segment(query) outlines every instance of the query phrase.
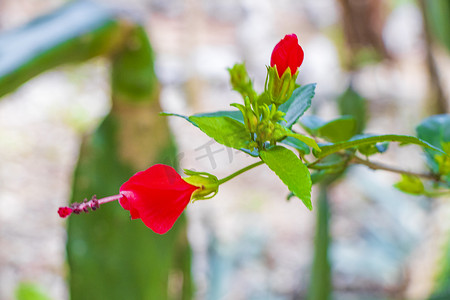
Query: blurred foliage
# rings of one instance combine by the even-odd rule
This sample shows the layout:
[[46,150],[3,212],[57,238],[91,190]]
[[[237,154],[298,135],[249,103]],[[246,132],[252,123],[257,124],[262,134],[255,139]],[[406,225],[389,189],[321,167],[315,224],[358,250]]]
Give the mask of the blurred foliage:
[[446,0],[425,0],[426,7],[427,13],[427,18],[429,23],[431,31],[434,37],[450,52],[450,1]]
[[[22,27],[0,36],[0,96],[12,91],[32,77],[63,63],[82,62],[98,55],[109,57],[112,63],[112,110],[95,132],[85,137],[81,148],[79,161],[74,175],[72,201],[79,201],[95,194],[106,196],[118,193],[121,185],[134,173],[156,163],[165,163],[177,167],[176,150],[165,119],[159,117],[158,86],[153,63],[154,55],[143,27],[129,19],[125,20],[112,11],[88,1],[75,1],[52,13],[39,18]],[[127,213],[117,204],[109,204],[94,214],[84,215],[69,219],[67,250],[70,269],[70,299],[190,299],[192,295],[192,284],[190,268],[190,249],[186,234],[186,222],[183,217],[167,235],[160,236],[150,231],[142,222],[126,219]],[[41,299],[32,287],[24,286],[20,288],[20,295]]]
[[[111,112],[96,131],[84,138],[77,167],[74,176],[72,202],[97,193],[99,197],[118,193],[119,186],[135,172],[155,163],[165,163],[176,167],[176,150],[163,118],[158,119],[158,84],[153,68],[153,52],[143,27],[122,19],[101,7],[85,1],[77,1],[52,14],[38,19],[21,28],[0,36],[0,50],[6,59],[0,67],[0,96],[12,91],[34,76],[63,63],[84,61],[97,55],[108,56],[112,62],[111,78],[113,107]],[[190,268],[190,250],[186,236],[185,219],[181,219],[168,234],[161,236],[154,234],[138,221],[131,222],[124,217],[125,212],[118,205],[110,204],[94,214],[83,215],[69,219],[68,253],[72,299],[189,299],[193,295]],[[324,121],[315,116],[304,117],[301,123],[310,134],[331,143],[322,146],[322,156],[329,148],[328,155],[313,165],[312,184],[320,181],[314,255],[308,299],[330,299],[332,291],[331,268],[328,255],[331,241],[329,224],[331,213],[327,192],[329,185],[342,175],[349,164],[350,159],[359,153],[368,156],[386,151],[390,141],[422,143],[413,137],[358,135],[364,132],[368,117],[366,100],[350,86],[337,100],[341,116],[331,121]],[[388,57],[381,39],[381,2],[340,0],[343,11],[343,28],[340,44],[347,43],[347,50],[348,69],[354,70],[363,65]],[[450,2],[446,0],[426,0],[428,18],[433,35],[450,50]],[[418,137],[433,146],[446,151],[445,143],[450,141],[449,115],[428,118],[417,129]],[[444,254],[434,294],[430,299],[447,299],[450,274],[450,245]],[[425,151],[431,171],[449,181],[446,156],[429,147]],[[413,194],[420,194],[425,190],[422,181],[413,176],[404,175],[397,188]],[[33,285],[20,285],[17,299],[44,299]],[[302,155],[310,152],[305,143],[289,137],[281,142],[296,148]],[[297,110],[295,118],[287,115],[289,128],[311,103],[309,97]],[[226,114],[232,125],[243,121]],[[204,115],[187,120],[193,122],[208,117]],[[312,86],[303,86],[310,89],[311,98],[315,94]],[[221,135],[228,136],[227,132],[220,130]],[[270,163],[275,170],[276,163]]]
[[343,116],[327,122],[324,121],[316,116],[313,115],[309,116],[305,116],[300,122],[303,127],[306,131],[312,135],[323,138],[328,141],[332,142],[336,142],[343,141],[347,140],[354,136],[356,132],[356,120],[351,116]]
[[28,282],[21,282],[17,287],[15,293],[15,299],[18,300],[51,300],[51,299],[42,289],[39,285],[34,283]]
[[61,8],[53,13],[38,18],[23,26],[0,35],[0,97],[14,90],[33,77],[41,73],[64,63],[82,62],[99,55],[107,56],[118,48],[124,41],[128,27],[116,20],[111,12],[100,6],[87,1],[77,1],[72,4]]
[[417,176],[413,176],[402,174],[402,178],[400,182],[396,183],[394,186],[398,189],[406,193],[408,193],[414,195],[419,195],[423,194],[425,189],[423,184],[421,180]]
[[[432,116],[424,120],[416,129],[418,136],[428,141],[429,143],[441,148],[450,154],[448,147],[450,140],[450,114]],[[433,300],[450,299],[450,238],[448,238],[442,250],[442,255],[437,263],[438,271],[434,279],[435,283],[432,294],[428,300]],[[441,160],[438,158],[443,158],[445,157],[427,148],[425,151],[429,167],[436,173],[441,173],[447,182],[446,186],[450,188],[450,172],[446,169],[441,168]],[[445,183],[440,184],[445,185]]]
[[[155,234],[139,221],[130,221],[125,211],[115,203],[103,207],[94,214],[84,214],[69,219],[68,233],[69,237],[67,246],[69,263],[71,270],[70,280],[71,292],[71,299],[189,299],[192,293],[190,274],[190,252],[185,229],[186,225],[185,219],[181,218],[169,232],[163,236]],[[72,200],[78,201],[87,195],[110,195],[118,193],[118,188],[137,170],[124,160],[117,151],[123,144],[119,137],[119,132],[123,126],[114,109],[94,134],[86,138],[83,143],[77,168],[75,173]],[[175,146],[170,142],[164,147],[159,148],[159,154],[151,163],[174,164]],[[183,289],[170,292],[175,294],[169,297],[168,292],[169,279],[176,280],[175,285]],[[151,139],[151,130],[145,135],[141,135],[140,139]]]
[[126,45],[127,51],[120,51],[113,55],[112,82],[112,91],[113,97],[128,101],[148,101],[149,96],[158,93],[158,82],[153,68],[154,60],[154,54],[151,48],[144,28],[139,26],[128,29]]
[[[332,270],[331,261],[329,256],[332,240],[331,235],[330,220],[332,217],[332,212],[328,193],[331,185],[344,175],[349,160],[344,156],[334,153],[325,157],[317,164],[318,170],[312,173],[311,177],[314,184],[320,182],[319,187],[319,193],[316,205],[316,224],[313,261],[308,292],[308,300],[327,300],[332,299],[333,290],[332,279]],[[327,123],[316,116],[301,119],[301,124],[312,134],[317,134],[332,142],[340,142],[352,138],[355,134],[359,134],[363,132],[367,119],[367,109],[366,100],[349,86],[345,92],[337,98],[338,108],[341,116]]]
[[316,207],[317,213],[314,247],[314,255],[309,287],[307,300],[327,300],[332,299],[332,285],[331,266],[329,256],[331,239],[330,238],[330,218],[331,214],[328,196],[328,184],[321,184],[319,187],[319,194]]
[[450,299],[450,243],[450,239],[449,239],[443,249],[443,255],[438,262],[439,269],[436,277],[434,280],[434,288],[432,293],[428,300],[443,300]]
[[364,65],[379,62],[389,56],[384,46],[382,35],[384,16],[383,18],[384,10],[382,1],[364,1],[338,0],[341,12],[341,19],[343,35],[346,45],[341,44],[340,50],[342,55],[343,63],[349,70],[357,69]]
[[345,115],[351,116],[355,119],[356,123],[356,127],[355,132],[357,134],[362,133],[365,128],[368,118],[366,99],[364,98],[353,89],[351,84],[344,93],[338,97],[337,101],[340,114]]
[[[436,115],[429,117],[424,120],[418,125],[416,129],[418,137],[439,148],[443,149],[442,145],[447,142],[450,142],[450,114],[443,114],[441,115]],[[437,171],[437,166],[434,162],[433,159],[436,152],[430,149],[426,149],[425,151],[429,159],[434,171]]]

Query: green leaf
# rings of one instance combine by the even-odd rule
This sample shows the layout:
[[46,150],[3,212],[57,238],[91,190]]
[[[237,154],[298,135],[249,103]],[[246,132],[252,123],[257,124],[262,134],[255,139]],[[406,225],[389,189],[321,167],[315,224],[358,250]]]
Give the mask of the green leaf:
[[[195,114],[190,117],[228,117],[244,124],[244,119],[242,114],[241,111],[215,111],[217,112]],[[189,116],[187,116],[179,114],[166,112],[161,112],[160,115],[165,116],[176,116],[184,119],[188,121],[193,124],[193,125],[199,127],[196,123],[191,120]]]
[[338,103],[339,109],[341,115],[347,115],[351,116],[356,120],[356,124],[355,133],[358,134],[362,133],[364,130],[368,116],[367,117],[366,100],[362,97],[350,86],[338,99]]
[[320,148],[322,151],[318,153],[314,150],[314,155],[319,158],[345,149],[366,145],[374,144],[382,142],[399,142],[403,144],[416,144],[423,147],[437,151],[440,153],[444,153],[443,151],[428,143],[427,142],[412,136],[400,135],[375,135],[365,134],[363,135],[358,135],[354,137],[348,141],[340,142],[333,144],[329,144],[321,145]]
[[198,126],[192,122],[189,118],[189,116],[182,115],[180,114],[165,112],[160,112],[159,116],[174,116],[182,118],[189,122],[195,126]]
[[[218,112],[196,114],[190,117],[179,114],[163,112],[159,115],[166,116],[176,116],[182,118],[186,120],[195,126],[200,127],[197,121],[200,118],[210,118],[208,117],[214,118],[219,117],[217,118],[224,117],[229,119],[227,120],[235,126],[235,128],[240,131],[237,133],[232,132],[231,135],[235,135],[243,137],[242,128],[238,123],[245,127],[242,113],[239,111],[216,111]],[[255,149],[250,150],[245,147],[241,148],[235,148],[241,151],[254,157],[259,157],[259,152]],[[245,138],[247,141],[246,145],[248,145],[249,138],[249,134],[247,131]],[[228,137],[225,137],[224,140],[228,140]],[[207,133],[208,136],[212,137],[212,136]],[[204,123],[205,119],[201,122]],[[206,133],[203,129],[202,131]],[[227,146],[229,145],[223,144]]]
[[323,126],[323,125],[327,123],[319,117],[314,115],[309,115],[311,116],[307,116],[303,117],[299,123],[309,134],[313,135],[317,135],[318,131],[319,128]]
[[190,121],[197,126],[206,134],[217,141],[217,142],[226,146],[240,150],[242,148],[248,148],[248,146],[251,141],[250,134],[242,123],[233,118],[226,116],[195,115],[188,118]]
[[[439,175],[440,174],[445,176],[450,175],[450,157],[446,155],[440,155],[436,154],[434,157],[435,160],[438,166]],[[446,152],[449,154],[450,154],[450,152]]]
[[328,155],[317,162],[310,164],[312,165],[307,165],[311,168],[316,169],[326,169],[331,173],[335,173],[338,171],[343,169],[347,164],[347,158],[344,156],[335,153]]
[[190,117],[225,117],[230,118],[244,124],[244,118],[242,112],[238,110],[234,110],[236,111],[218,111],[210,113],[202,113],[196,114]]
[[301,134],[291,133],[288,132],[287,135],[288,136],[292,137],[299,140],[299,141],[303,142],[307,145],[313,148],[317,151],[320,152],[321,150],[317,143],[316,143],[314,139],[307,136]]
[[276,146],[260,152],[261,159],[268,165],[271,170],[275,172],[278,176],[288,188],[292,192],[299,198],[300,198],[308,209],[312,210],[311,197],[311,177],[308,168],[303,163],[292,151],[280,146]]
[[370,144],[366,145],[362,145],[358,147],[358,151],[362,154],[366,156],[370,156],[378,153],[382,153],[386,151],[388,149],[389,143],[390,142],[384,142],[382,143]]
[[[316,184],[323,180],[323,179],[327,177],[328,173],[326,170],[317,170],[319,171],[314,171],[314,172],[309,175],[311,175],[311,179],[312,185]],[[296,195],[292,192],[290,192],[287,197],[287,200],[290,200],[291,198],[295,196]]]
[[288,136],[283,140],[280,142],[286,145],[290,146],[296,149],[301,153],[304,154],[308,154],[310,153],[310,149],[308,146],[308,145],[301,141],[296,138]]
[[[422,123],[418,125],[416,129],[417,135],[422,140],[426,141],[437,148],[442,149],[444,144],[450,142],[450,114],[444,114],[440,115],[435,115],[425,119]],[[427,159],[429,165],[433,172],[438,173],[439,171],[439,163],[436,161],[435,156],[441,154],[431,149],[424,149]]]
[[402,174],[402,178],[401,181],[393,185],[396,187],[396,188],[403,192],[414,195],[419,195],[423,194],[425,190],[422,181],[417,176],[413,176],[404,174]]
[[349,139],[356,134],[356,122],[354,118],[350,116],[345,116],[328,122],[321,127],[318,131],[318,135],[332,142],[344,141]]
[[255,148],[251,150],[244,148],[243,148],[239,149],[239,150],[249,155],[254,157],[258,157],[259,155],[259,151]]
[[311,174],[311,180],[313,185],[320,182],[321,180],[325,178],[327,174],[326,170],[319,170],[312,173]]
[[356,134],[356,120],[351,116],[343,116],[333,120],[326,122],[317,117],[312,115],[303,117],[300,123],[310,134],[320,137],[332,142],[346,141]]
[[287,121],[282,121],[280,124],[290,129],[294,123],[298,120],[311,105],[311,101],[315,94],[315,90],[316,84],[308,84],[295,89],[290,99],[281,105],[280,105],[278,109],[286,114],[284,118]]
[[426,141],[432,145],[436,147],[440,148],[442,142],[450,142],[450,114],[443,114],[439,115],[434,115],[425,119],[422,123],[417,126],[416,131],[419,138]]

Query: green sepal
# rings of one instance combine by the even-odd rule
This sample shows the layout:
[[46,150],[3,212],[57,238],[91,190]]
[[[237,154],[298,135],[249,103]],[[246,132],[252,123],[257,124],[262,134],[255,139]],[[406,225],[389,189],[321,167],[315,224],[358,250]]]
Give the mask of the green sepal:
[[267,92],[267,95],[271,103],[278,106],[286,102],[291,96],[294,90],[297,86],[295,82],[298,75],[298,69],[295,74],[291,74],[289,66],[280,78],[276,67],[267,66],[267,78],[264,92]]
[[269,95],[270,94],[266,91],[262,92],[257,98],[257,101],[258,105],[262,105],[267,104],[265,105],[270,105],[271,103]]
[[245,106],[241,104],[237,103],[233,103],[229,105],[238,108],[242,114],[244,118],[244,123],[247,129],[250,133],[254,133],[256,130],[258,123],[258,119],[254,111],[252,110],[250,102],[250,98],[246,95],[244,99]]
[[194,202],[198,200],[204,200],[212,198],[218,193],[219,181],[217,177],[209,173],[205,172],[199,172],[191,170],[184,169],[184,173],[190,177],[181,178],[188,183],[199,188],[192,194],[191,198],[191,202]]

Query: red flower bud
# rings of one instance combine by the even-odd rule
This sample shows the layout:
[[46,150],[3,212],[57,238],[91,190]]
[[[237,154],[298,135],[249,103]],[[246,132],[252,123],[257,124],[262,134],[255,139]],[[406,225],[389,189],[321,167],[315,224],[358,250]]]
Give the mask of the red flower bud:
[[130,211],[132,219],[140,218],[144,224],[158,234],[163,234],[170,230],[176,221],[190,201],[192,195],[199,187],[190,184],[183,180],[179,174],[170,166],[158,164],[151,167],[144,171],[139,172],[134,175],[120,187],[120,193],[122,197],[118,200],[123,208]]
[[304,53],[301,47],[298,43],[297,37],[294,33],[290,35],[286,35],[275,47],[272,53],[270,66],[272,67],[276,66],[278,73],[279,77],[281,77],[289,66],[292,75],[295,74],[302,63],[304,58]]

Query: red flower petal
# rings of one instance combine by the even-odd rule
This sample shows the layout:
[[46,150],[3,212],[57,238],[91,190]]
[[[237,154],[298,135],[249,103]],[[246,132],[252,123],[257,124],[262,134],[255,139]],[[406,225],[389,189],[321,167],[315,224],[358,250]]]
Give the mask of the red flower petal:
[[119,201],[123,208],[130,211],[132,219],[141,218],[145,225],[157,233],[163,234],[170,230],[189,202],[192,194],[198,187],[192,185],[184,181],[178,173],[170,166],[158,164],[153,166],[146,170],[135,174],[126,182],[121,186],[120,191],[122,197]]
[[302,63],[304,58],[304,53],[302,48],[298,43],[298,37],[294,34],[286,35],[274,48],[271,58],[271,67],[276,66],[280,78],[289,66],[292,75],[295,73]]

